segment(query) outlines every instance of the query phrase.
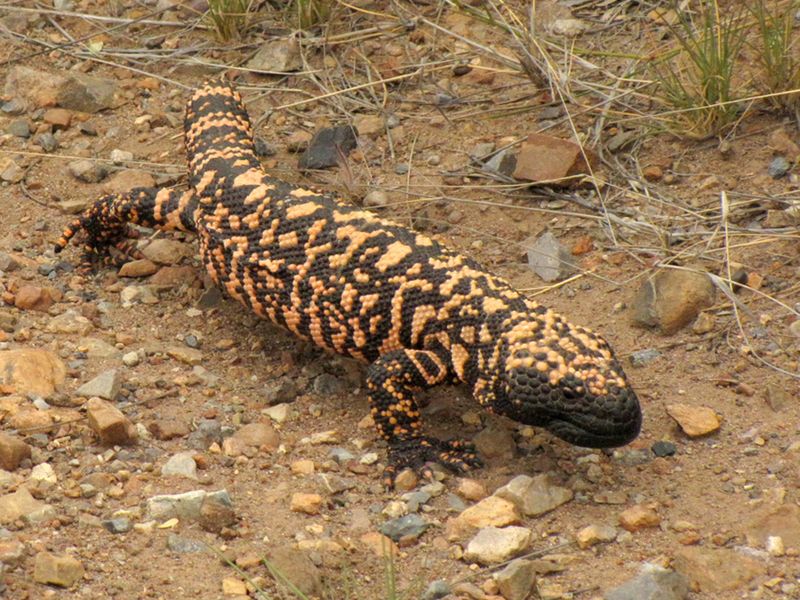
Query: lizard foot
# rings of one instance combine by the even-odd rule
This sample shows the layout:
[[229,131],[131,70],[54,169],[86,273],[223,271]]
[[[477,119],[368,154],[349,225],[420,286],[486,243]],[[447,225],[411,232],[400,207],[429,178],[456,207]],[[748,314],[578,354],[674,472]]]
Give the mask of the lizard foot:
[[384,471],[383,477],[385,486],[390,489],[394,487],[394,481],[398,473],[407,468],[411,468],[424,478],[433,479],[433,473],[430,463],[438,463],[457,473],[462,473],[481,466],[482,462],[478,457],[473,444],[464,440],[441,441],[435,438],[422,436],[391,443],[389,451],[389,464]]

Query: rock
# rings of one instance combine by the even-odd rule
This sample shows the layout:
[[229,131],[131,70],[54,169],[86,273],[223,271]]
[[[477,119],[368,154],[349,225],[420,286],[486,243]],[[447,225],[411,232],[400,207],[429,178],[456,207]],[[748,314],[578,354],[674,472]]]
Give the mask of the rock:
[[284,585],[288,583],[304,595],[322,597],[324,588],[320,571],[308,557],[305,553],[290,547],[275,548],[270,552],[266,562],[268,570],[274,579]]
[[44,328],[48,333],[70,334],[77,334],[81,336],[86,336],[94,327],[90,320],[72,310],[67,311],[51,319]]
[[30,125],[27,119],[15,119],[6,126],[6,131],[7,133],[16,137],[27,138],[30,136],[31,132]]
[[[26,557],[26,544],[16,539],[0,539],[0,566],[13,569],[22,565]],[[2,592],[2,586],[0,586],[0,592]]]
[[23,180],[26,173],[26,169],[24,169],[13,160],[11,159],[6,159],[4,160],[0,160],[0,179],[6,182],[13,183],[17,183]]
[[642,175],[645,180],[652,182],[660,181],[663,177],[664,173],[662,168],[657,165],[648,165],[642,169]]
[[496,459],[506,461],[516,456],[516,444],[510,431],[503,427],[489,426],[478,433],[472,440],[478,452],[485,458],[489,460]]
[[116,173],[103,183],[103,192],[110,194],[119,194],[126,193],[135,188],[142,187],[154,187],[156,184],[154,177],[148,172],[138,169],[124,169]]
[[769,135],[768,142],[770,148],[775,152],[789,157],[793,161],[797,160],[800,155],[800,147],[791,137],[783,127],[775,130]]
[[396,544],[388,537],[376,531],[371,531],[363,534],[360,538],[361,543],[365,545],[370,550],[372,554],[380,558],[387,558],[391,556],[396,556],[399,550]]
[[645,564],[640,574],[622,585],[607,592],[603,596],[603,600],[684,600],[689,595],[689,583],[687,578],[683,575],[674,571],[665,569],[656,565]]
[[179,476],[197,480],[197,465],[192,451],[180,452],[170,457],[162,467],[161,472],[162,476]]
[[503,569],[492,576],[496,583],[500,593],[505,600],[527,600],[533,597],[533,593],[536,587],[536,570],[533,561],[522,559],[515,559]]
[[446,530],[448,541],[454,541],[464,539],[472,535],[479,529],[490,526],[499,527],[521,523],[521,517],[514,503],[497,496],[489,496],[466,510],[456,517],[448,521]]
[[800,506],[793,504],[788,504],[776,507],[770,506],[761,510],[750,520],[745,529],[748,543],[753,546],[760,547],[766,547],[770,537],[780,536],[784,544],[792,548],[800,549]]
[[769,175],[774,179],[779,179],[785,176],[791,168],[791,163],[783,156],[776,156],[771,161],[767,170]]
[[236,524],[237,518],[230,496],[226,493],[218,493],[207,494],[204,498],[200,506],[199,523],[204,530],[214,533],[220,533],[223,529],[232,527]]
[[153,496],[147,500],[147,512],[150,518],[157,520],[165,520],[173,518],[189,521],[195,521],[200,519],[203,505],[207,497],[211,497],[213,502],[233,506],[232,500],[225,489],[209,493],[204,490],[195,490],[179,494]]
[[277,423],[284,423],[292,416],[293,412],[291,405],[287,403],[279,403],[279,404],[266,408],[261,411],[264,415],[268,416],[271,420]]
[[20,438],[14,435],[0,431],[0,468],[9,471],[13,471],[17,469],[22,461],[31,457],[31,448]]
[[29,523],[34,524],[53,519],[56,513],[53,507],[43,502],[36,500],[31,494],[26,487],[20,487],[14,492],[0,496],[0,524],[5,525],[21,519]]
[[510,526],[504,528],[488,527],[480,530],[477,534],[468,544],[464,555],[467,560],[477,562],[484,565],[491,565],[504,562],[523,552],[531,542],[532,536],[531,530],[523,527]]
[[538,238],[530,238],[523,243],[523,247],[527,250],[528,265],[543,281],[548,282],[558,281],[564,279],[574,272],[575,268],[571,254],[558,240],[551,232],[547,231]]
[[108,170],[105,165],[94,160],[88,159],[81,159],[68,163],[68,169],[72,176],[81,181],[87,183],[97,183],[103,180],[108,174]]
[[463,478],[459,480],[456,493],[463,498],[470,501],[479,501],[487,496],[486,488],[479,482],[473,479]]
[[83,578],[84,572],[84,568],[81,562],[72,556],[66,555],[56,555],[45,551],[41,551],[35,556],[33,578],[38,583],[56,585],[60,587],[71,587]]
[[514,503],[523,515],[530,517],[538,516],[550,511],[574,498],[572,490],[554,484],[548,474],[541,474],[532,478],[525,475],[517,476],[504,486],[498,489],[494,495],[508,500]]
[[5,252],[0,252],[0,270],[6,273],[17,270],[20,266],[19,261],[11,255]]
[[123,264],[118,273],[120,277],[131,277],[131,278],[148,276],[154,274],[159,268],[151,261],[147,259],[139,259]]
[[615,527],[604,525],[597,525],[593,524],[583,528],[576,535],[576,541],[580,549],[586,549],[600,543],[608,543],[614,541],[617,536],[617,531]]
[[[582,175],[590,173],[592,169],[596,168],[598,161],[595,153],[587,148],[582,150],[580,146],[570,141],[542,134],[530,134],[518,152],[513,177],[519,180],[531,181],[535,184],[543,184],[559,186],[567,186],[571,184]],[[585,161],[589,158],[589,164]]]
[[68,128],[71,122],[72,115],[70,111],[62,108],[53,108],[46,111],[43,116],[44,122],[52,125],[54,130],[63,130]]
[[269,451],[273,451],[277,449],[280,443],[280,436],[269,423],[250,423],[242,427],[231,436],[223,441],[223,451],[228,456],[237,456],[245,453],[247,448],[251,448],[257,450],[263,449]]
[[363,205],[368,208],[378,208],[387,206],[389,203],[389,197],[384,190],[374,189],[366,193],[363,199]]
[[47,350],[39,349],[0,350],[0,389],[4,393],[33,394],[47,398],[53,394],[57,385],[63,383],[66,373],[66,367],[57,355]]
[[396,542],[406,544],[415,540],[423,534],[430,524],[417,514],[410,514],[398,518],[392,519],[386,522],[379,528],[380,532]]
[[707,274],[671,269],[667,269],[659,272],[644,283],[637,293],[632,303],[633,323],[638,326],[659,329],[662,334],[672,334],[693,321],[702,310],[713,305],[716,295],[716,289]]
[[630,356],[631,364],[635,367],[642,367],[655,360],[661,356],[661,353],[658,349],[651,348],[635,351]]
[[323,502],[323,498],[319,494],[307,493],[294,493],[291,498],[290,505],[290,511],[304,513],[310,515],[314,515],[319,514]]
[[431,582],[425,590],[419,600],[441,600],[450,594],[452,590],[449,584],[443,580],[436,580]]
[[651,446],[651,450],[655,456],[659,457],[663,457],[672,456],[676,453],[677,449],[674,443],[667,441],[658,441]]
[[156,238],[156,239],[144,242],[140,245],[139,249],[145,257],[155,263],[163,265],[173,265],[179,263],[183,258],[193,255],[192,247],[187,243],[165,238]]
[[147,429],[152,434],[155,439],[162,441],[188,436],[190,432],[189,424],[184,421],[176,419],[159,419],[148,424]]
[[357,131],[353,126],[343,125],[319,130],[310,142],[309,146],[299,159],[298,166],[301,170],[322,169],[335,166],[357,146]]
[[206,545],[202,542],[190,539],[171,533],[167,539],[167,548],[174,552],[183,554],[198,553],[206,550]]
[[171,357],[180,362],[191,365],[199,365],[203,360],[203,355],[202,351],[184,346],[172,346],[166,349],[166,353]]
[[710,434],[716,431],[720,428],[720,420],[717,414],[711,408],[684,404],[670,404],[666,408],[668,414],[675,420],[686,435],[690,437],[698,437]]
[[105,371],[91,380],[80,386],[76,391],[76,395],[84,397],[98,397],[107,400],[112,401],[116,400],[121,388],[122,383],[121,376],[116,369]]
[[360,136],[375,137],[384,133],[386,126],[383,117],[379,115],[368,115],[363,114],[354,116],[353,124]]
[[202,420],[197,424],[197,428],[189,434],[188,442],[189,446],[195,449],[205,451],[214,443],[220,443],[222,440],[222,433],[221,424],[215,420]]
[[15,295],[14,306],[21,310],[34,310],[43,312],[47,312],[54,302],[53,292],[48,288],[30,285],[22,285]]
[[688,577],[692,590],[710,594],[737,589],[746,584],[755,577],[764,573],[766,569],[762,563],[750,557],[726,548],[710,549],[703,547],[684,547],[677,550],[673,563],[674,570]]
[[222,579],[222,592],[223,596],[236,596],[246,598],[248,593],[247,584],[240,579],[232,577],[227,577]]
[[619,522],[622,527],[628,531],[635,532],[645,528],[656,527],[661,524],[661,519],[657,512],[652,508],[642,505],[635,505],[622,512],[619,516]]
[[[195,269],[190,266],[163,266],[150,278],[150,284],[157,287],[162,287],[171,288],[183,285],[191,285],[198,280],[198,275]],[[218,288],[210,288],[214,291]]]
[[79,350],[86,353],[91,358],[99,358],[103,359],[118,358],[120,354],[118,349],[105,341],[97,338],[90,337],[80,339],[78,343]]
[[116,518],[102,521],[102,526],[112,534],[120,534],[129,532],[132,529],[133,525],[130,519],[122,517],[123,518]]
[[257,52],[246,64],[248,68],[258,72],[277,73],[283,73],[297,71],[303,68],[303,63],[298,42],[293,36],[288,38],[272,39],[263,43]]
[[301,152],[307,149],[313,137],[309,132],[302,130],[296,130],[289,135],[286,141],[287,150],[290,152]]
[[86,404],[86,411],[89,426],[98,436],[103,444],[110,445],[124,445],[134,443],[137,438],[136,428],[128,418],[111,403],[93,396]]

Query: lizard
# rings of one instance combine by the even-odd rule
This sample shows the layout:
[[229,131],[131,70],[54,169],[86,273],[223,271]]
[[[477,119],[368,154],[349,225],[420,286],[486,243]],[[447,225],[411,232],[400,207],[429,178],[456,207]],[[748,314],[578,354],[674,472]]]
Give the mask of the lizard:
[[188,163],[188,189],[144,187],[102,197],[66,226],[54,249],[61,252],[78,233],[85,251],[84,266],[108,261],[115,246],[125,250],[131,223],[164,231],[177,230],[197,234],[201,261],[214,284],[254,313],[327,350],[366,363],[366,390],[373,420],[380,436],[389,444],[385,481],[390,488],[401,469],[410,468],[430,477],[430,465],[437,462],[459,473],[482,465],[473,444],[462,439],[444,441],[424,434],[415,392],[445,383],[464,383],[480,405],[491,412],[544,429],[574,445],[595,448],[623,446],[638,437],[643,419],[639,401],[611,347],[601,336],[516,291],[509,282],[431,238],[345,202],[339,195],[290,183],[265,173],[256,154],[252,125],[239,92],[224,78],[214,78],[197,88],[186,106],[184,139]]

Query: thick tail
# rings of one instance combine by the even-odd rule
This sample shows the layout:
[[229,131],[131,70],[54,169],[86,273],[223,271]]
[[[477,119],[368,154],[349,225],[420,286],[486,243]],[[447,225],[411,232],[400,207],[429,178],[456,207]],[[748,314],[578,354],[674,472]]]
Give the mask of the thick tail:
[[87,250],[100,250],[118,243],[126,234],[128,224],[138,224],[163,230],[178,230],[190,232],[196,232],[194,213],[197,204],[192,190],[182,192],[175,189],[136,188],[127,193],[110,195],[103,197],[67,226],[55,246],[55,253],[63,250],[77,233],[82,232],[85,238],[84,244]]
[[260,169],[260,164],[255,154],[252,125],[239,93],[227,82],[219,78],[207,82],[196,91],[188,102],[184,124],[185,139],[191,186],[201,190],[205,187],[202,182],[203,176],[213,177],[216,183],[221,184],[223,178],[229,176],[234,177],[250,169]]

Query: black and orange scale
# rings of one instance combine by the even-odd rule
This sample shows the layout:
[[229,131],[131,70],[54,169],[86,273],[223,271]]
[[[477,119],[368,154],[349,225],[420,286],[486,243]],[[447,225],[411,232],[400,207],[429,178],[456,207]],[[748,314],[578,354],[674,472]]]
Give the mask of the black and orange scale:
[[251,124],[238,91],[219,78],[197,89],[188,104],[184,128],[189,167],[189,191],[136,189],[129,193],[104,197],[66,228],[55,249],[60,252],[79,231],[90,259],[95,262],[125,238],[129,222],[164,230],[197,232],[202,261],[214,282],[226,293],[258,314],[323,348],[367,363],[367,386],[372,415],[379,433],[389,444],[387,484],[401,468],[409,467],[429,473],[429,460],[462,472],[480,463],[471,444],[464,441],[441,441],[423,434],[414,391],[446,382],[463,382],[483,407],[521,422],[541,426],[572,444],[596,448],[622,445],[637,437],[642,420],[638,401],[608,343],[589,330],[572,324],[551,310],[522,296],[506,281],[485,271],[479,264],[418,233],[347,204],[334,195],[294,185],[265,174],[255,153]]

